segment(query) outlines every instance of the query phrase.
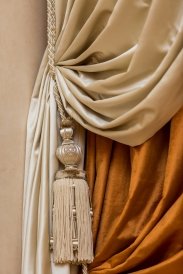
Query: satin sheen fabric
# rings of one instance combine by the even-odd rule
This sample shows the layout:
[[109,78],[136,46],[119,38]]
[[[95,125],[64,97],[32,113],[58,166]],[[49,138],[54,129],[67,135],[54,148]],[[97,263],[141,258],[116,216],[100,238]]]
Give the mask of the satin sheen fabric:
[[[173,116],[183,104],[182,81],[182,52],[181,11],[183,7],[183,1],[150,1],[120,0],[116,1],[110,0],[61,0],[56,0],[57,36],[56,57],[56,67],[57,81],[65,107],[69,114],[80,124],[94,132],[133,146],[143,142],[152,135]],[[51,224],[52,200],[51,191],[55,173],[59,167],[55,155],[57,140],[56,108],[53,96],[53,83],[48,75],[47,60],[47,52],[45,52],[35,85],[31,101],[27,126],[27,137],[24,188],[23,239],[22,266],[22,274],[44,274],[70,272],[70,266],[54,266],[51,262],[49,248],[49,237],[52,232]],[[83,135],[82,130],[77,130],[78,143],[83,143]]]
[[[53,82],[48,75],[47,70],[43,72],[44,68],[44,64],[41,65],[38,77],[43,74],[43,78],[40,86],[35,85],[30,107],[27,126],[27,133],[26,152],[25,167],[24,190],[23,217],[22,246],[22,265],[21,274],[73,274],[77,273],[77,267],[68,264],[62,265],[56,265],[53,263],[52,254],[49,249],[49,240],[52,234],[52,210],[53,206],[52,201],[52,186],[56,172],[59,168],[55,154],[59,141],[57,130],[57,117],[55,101],[53,94]],[[75,138],[76,142],[80,144],[83,150],[84,141],[83,128],[76,125],[78,134]]]
[[57,30],[58,39],[56,52],[57,80],[65,107],[68,113],[80,124],[91,131],[119,142],[133,146],[141,144],[158,131],[180,108],[183,104],[183,31],[182,27],[183,19],[183,0],[154,1],[144,0],[90,0],[64,1],[56,0]]
[[172,120],[170,124],[168,124],[157,133],[149,140],[142,145],[132,148],[89,132],[87,138],[87,156],[86,167],[88,176],[88,180],[91,190],[94,214],[93,231],[94,235],[95,257],[94,261],[90,267],[90,274],[116,274],[120,273],[157,274],[183,274],[183,268],[183,170],[183,108]]

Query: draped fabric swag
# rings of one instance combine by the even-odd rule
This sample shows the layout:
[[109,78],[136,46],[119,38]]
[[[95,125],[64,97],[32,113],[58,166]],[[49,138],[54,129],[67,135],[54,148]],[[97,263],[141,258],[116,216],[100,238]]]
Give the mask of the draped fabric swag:
[[56,1],[58,38],[56,54],[57,80],[65,107],[68,113],[80,124],[91,131],[123,143],[134,146],[142,143],[150,137],[166,123],[178,110],[183,104],[182,80],[183,74],[183,41],[182,20],[183,0],[153,1],[117,0],[80,0],[78,1]]
[[[93,132],[125,144],[133,146],[141,144],[149,138],[168,122],[171,118],[183,105],[183,80],[182,20],[183,0],[154,1],[118,0],[56,0],[56,10],[57,40],[55,57],[56,79],[66,111],[83,127]],[[137,270],[151,263],[144,257],[151,258],[146,251],[146,241],[153,241],[153,233],[158,234],[153,228],[166,212],[173,216],[179,206],[178,194],[179,174],[177,170],[180,166],[173,166],[174,170],[168,175],[164,165],[170,166],[173,150],[167,160],[168,144],[166,127],[141,147],[131,148],[108,140],[102,137],[94,137],[90,134],[88,141],[95,146],[87,148],[87,167],[89,174],[89,181],[92,186],[95,212],[94,223],[94,230],[96,249],[96,258],[91,268],[91,273],[120,273],[115,271]],[[22,274],[60,274],[78,271],[69,265],[56,266],[50,262],[49,237],[52,232],[52,185],[58,165],[55,155],[57,144],[57,118],[55,102],[53,96],[53,83],[48,73],[46,50],[37,78],[31,101],[27,127],[27,137],[24,191]],[[110,172],[96,178],[95,185],[95,172],[102,173],[100,161],[94,158],[94,150],[98,158],[101,150],[106,167],[110,167]],[[114,214],[110,212],[112,221],[106,212],[106,193],[113,204]],[[83,129],[78,126],[77,141],[84,146]],[[116,180],[107,177],[113,173],[113,169],[119,172],[120,180],[116,185]],[[117,160],[122,161],[121,167],[115,160],[109,166],[109,158],[117,153]],[[175,193],[168,203],[164,197],[166,190]],[[135,177],[130,179],[130,158],[133,163],[132,175]],[[163,185],[164,172],[171,178]],[[140,212],[144,205],[142,198],[148,201],[147,208]],[[102,151],[107,143],[111,151]],[[105,188],[110,186],[111,199]],[[119,193],[115,203],[113,198],[114,193]],[[152,162],[150,160],[150,152],[154,151]],[[174,137],[171,144],[171,149],[175,147]],[[157,172],[154,171],[157,161],[161,160],[157,166]],[[99,165],[94,173],[94,164]],[[168,264],[170,256],[165,254]],[[153,218],[152,213],[156,207],[156,212]],[[155,194],[148,200],[153,190]],[[111,227],[108,235],[106,227]],[[175,260],[179,260],[179,255],[175,255]],[[149,192],[144,190],[148,184]],[[158,249],[156,244],[152,253]],[[163,239],[159,244],[163,247]],[[116,153],[116,146],[120,149]],[[163,137],[167,140],[165,144]],[[108,247],[109,252],[105,252]]]

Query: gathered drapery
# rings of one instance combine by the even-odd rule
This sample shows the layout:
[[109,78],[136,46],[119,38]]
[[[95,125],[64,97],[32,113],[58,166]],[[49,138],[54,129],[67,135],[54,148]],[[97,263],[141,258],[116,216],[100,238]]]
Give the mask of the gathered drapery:
[[[183,1],[179,0],[156,1],[114,0],[65,0],[61,1],[56,0],[56,8],[57,40],[55,56],[56,78],[65,109],[79,124],[93,132],[125,144],[134,146],[143,143],[162,127],[183,105],[182,80],[182,44],[183,40],[181,26]],[[47,61],[47,52],[46,52],[37,78],[31,101],[27,127],[27,139],[24,190],[23,239],[22,274],[43,274],[70,273],[70,265],[56,266],[50,263],[49,238],[51,234],[52,194],[52,185],[58,165],[55,155],[57,144],[57,125],[56,108],[53,96],[53,82],[48,74]],[[101,258],[103,253],[96,248],[96,258],[91,270],[95,273],[100,270],[99,262],[103,263]],[[77,137],[79,143],[83,145],[83,130],[79,128]],[[100,227],[98,220],[100,216],[99,211],[94,218],[94,230],[96,223]],[[137,227],[128,243],[138,235],[139,231]],[[128,185],[125,189],[120,189],[121,195],[127,195]],[[126,198],[124,198],[122,206],[119,202],[118,214],[120,214]],[[102,208],[104,195],[100,195],[100,208]],[[96,183],[99,193],[103,186],[101,180],[100,186]],[[110,254],[104,261],[115,257]],[[110,252],[119,252],[118,247]],[[107,269],[106,265],[102,265],[100,269]],[[96,213],[95,198],[94,196],[94,204]],[[89,170],[91,184],[91,170]],[[97,240],[99,246],[101,241]],[[149,205],[150,209],[154,208]]]
[[183,209],[183,186],[182,182],[183,174],[183,108],[172,120],[170,124],[168,124],[157,133],[149,140],[142,145],[134,148],[127,146],[97,135],[88,132],[87,143],[87,157],[86,165],[88,176],[88,180],[92,194],[92,198],[94,214],[94,220],[93,229],[94,235],[95,257],[93,264],[90,267],[90,274],[97,274],[138,273],[141,274],[181,274],[183,263],[183,221],[182,217]]
[[80,0],[78,1],[56,1],[57,31],[58,36],[55,62],[57,69],[57,82],[66,110],[79,124],[93,132],[132,146],[141,144],[149,138],[163,126],[178,110],[183,104],[183,85],[182,81],[183,73],[183,43],[182,20],[183,0],[154,1],[114,0]]
[[[31,102],[29,113],[27,128],[26,156],[25,163],[24,193],[23,212],[22,251],[22,274],[65,274],[76,273],[77,269],[73,266],[67,264],[63,265],[54,265],[53,263],[52,254],[50,253],[49,246],[50,235],[52,235],[52,184],[54,180],[55,174],[58,169],[58,163],[55,154],[57,146],[57,120],[56,105],[53,93],[53,88],[54,84],[51,80],[47,73],[47,67],[43,73],[44,65],[44,60],[40,69]],[[78,134],[75,139],[83,148],[84,142],[83,128],[79,127],[77,128]],[[41,82],[42,73],[44,74]]]

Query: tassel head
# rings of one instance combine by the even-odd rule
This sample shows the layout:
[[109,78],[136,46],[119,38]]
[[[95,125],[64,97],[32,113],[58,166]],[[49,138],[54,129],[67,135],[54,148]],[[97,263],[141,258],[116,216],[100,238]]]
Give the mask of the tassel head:
[[61,163],[64,164],[65,168],[65,170],[73,170],[77,169],[77,166],[81,160],[81,157],[82,155],[80,146],[73,141],[72,138],[73,134],[73,130],[70,126],[70,128],[64,128],[60,130],[60,133],[63,139],[63,142],[61,146],[57,148],[56,154]]

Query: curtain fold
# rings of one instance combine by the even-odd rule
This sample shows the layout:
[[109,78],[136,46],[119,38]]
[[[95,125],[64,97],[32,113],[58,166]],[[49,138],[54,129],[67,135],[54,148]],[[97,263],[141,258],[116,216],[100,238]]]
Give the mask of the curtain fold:
[[142,145],[133,148],[102,137],[89,132],[87,138],[87,153],[86,166],[88,177],[88,181],[91,189],[94,214],[94,221],[93,226],[95,249],[95,257],[94,261],[90,267],[90,274],[112,274],[123,273],[156,274],[181,274],[183,263],[183,186],[182,182],[183,174],[183,108],[172,120],[170,124],[168,124],[157,133],[150,139]]
[[[50,236],[52,235],[52,184],[54,180],[56,171],[58,170],[58,162],[56,158],[55,153],[59,140],[57,137],[57,119],[56,106],[53,91],[54,84],[48,75],[47,66],[47,58],[45,53],[38,75],[32,97],[27,124],[27,133],[26,152],[25,167],[24,190],[23,217],[22,242],[22,274],[61,274],[73,274],[77,272],[77,268],[68,264],[55,266],[52,259],[52,254],[50,254],[49,245]],[[83,149],[84,139],[83,129],[77,125],[78,136],[75,137],[77,142],[80,144]]]
[[[43,79],[37,87],[38,94],[33,94],[30,107],[28,120],[27,131],[26,156],[24,188],[23,229],[22,267],[22,274],[37,273],[50,273],[49,238],[49,228],[48,224],[49,220],[49,177],[50,169],[49,171],[50,149],[50,114],[49,95],[47,91],[49,86],[49,80],[45,71],[44,74]],[[51,139],[54,140],[54,134]]]
[[[67,112],[80,124],[87,129],[98,134],[132,146],[141,144],[154,134],[173,117],[183,104],[183,52],[182,48],[183,44],[182,18],[183,0],[152,1],[116,0],[108,0],[90,1],[78,0],[76,1],[56,1],[57,15],[57,32],[56,63],[57,83]],[[65,9],[65,16],[60,24],[61,18],[59,14],[63,14]]]
[[[121,0],[55,0],[56,10],[57,40],[55,57],[56,79],[66,111],[83,127],[93,132],[132,146],[143,143],[162,127],[181,107],[183,103],[182,80],[183,71],[182,60],[182,45],[183,41],[182,28],[182,18],[183,0],[172,1]],[[94,223],[94,235],[96,242],[96,258],[90,272],[97,273],[102,269],[103,273],[112,266],[115,269],[131,269],[136,270],[142,262],[135,251],[141,241],[146,246],[145,237],[170,206],[165,195],[172,195],[177,190],[167,186],[172,183],[168,181],[165,189],[161,179],[163,166],[167,164],[163,155],[168,153],[162,137],[158,140],[157,136],[166,136],[164,129],[141,147],[130,148],[100,137],[103,142],[99,142],[95,152],[97,159],[101,157],[98,152],[105,148],[104,158],[99,161],[94,158],[90,157],[90,162],[97,165],[97,172],[102,172],[95,184],[92,180],[95,176],[91,169],[95,170],[94,166],[90,165],[89,175],[91,187],[93,188],[95,216]],[[53,96],[53,84],[48,74],[47,63],[47,52],[45,52],[32,96],[27,126],[27,137],[24,191],[23,235],[22,268],[22,274],[47,274],[59,272],[70,273],[70,265],[55,267],[51,262],[49,248],[49,237],[51,233],[52,200],[51,191],[55,173],[58,168],[58,163],[55,157],[55,151],[58,143],[57,134],[56,108]],[[106,199],[106,187],[107,180],[112,180],[114,189],[109,182],[107,187],[116,193],[116,200],[112,198],[113,206],[117,213],[114,221],[106,224],[104,211],[105,207],[110,208]],[[149,188],[154,193],[153,197],[145,191],[147,167],[153,169],[156,165],[148,161],[150,150],[153,155],[154,159],[161,162],[161,167],[157,167],[156,177],[152,172],[153,181],[149,182]],[[125,181],[125,185],[121,190],[116,184],[116,180],[110,179],[116,174],[115,169],[119,169],[120,180]],[[109,164],[118,146],[123,152],[118,156],[121,166],[116,162]],[[143,202],[139,200],[137,208],[132,202],[136,200],[140,193],[147,202],[148,206],[144,208]],[[111,226],[109,240],[105,241],[106,233],[103,226]],[[83,137],[83,132],[80,127],[78,131],[79,144],[84,144]],[[129,227],[123,234],[118,234],[121,225],[125,226],[126,220]],[[103,176],[101,166],[110,167]],[[114,235],[119,235],[115,243],[110,241]],[[95,197],[97,188],[99,197],[97,207]],[[157,205],[155,217],[151,218],[151,213]],[[115,216],[109,209],[107,216],[112,214],[111,219]],[[137,219],[143,209],[143,218]],[[154,151],[150,144],[157,143]],[[138,162],[138,154],[142,156],[142,160]],[[181,207],[177,200],[175,207]],[[129,169],[129,165],[133,166],[133,172]],[[119,266],[117,262],[119,257],[121,261]],[[160,158],[156,152],[160,150]],[[144,247],[140,245],[143,254]],[[164,198],[159,202],[162,194]],[[124,206],[122,217],[121,210]],[[114,172],[111,168],[114,164]]]

